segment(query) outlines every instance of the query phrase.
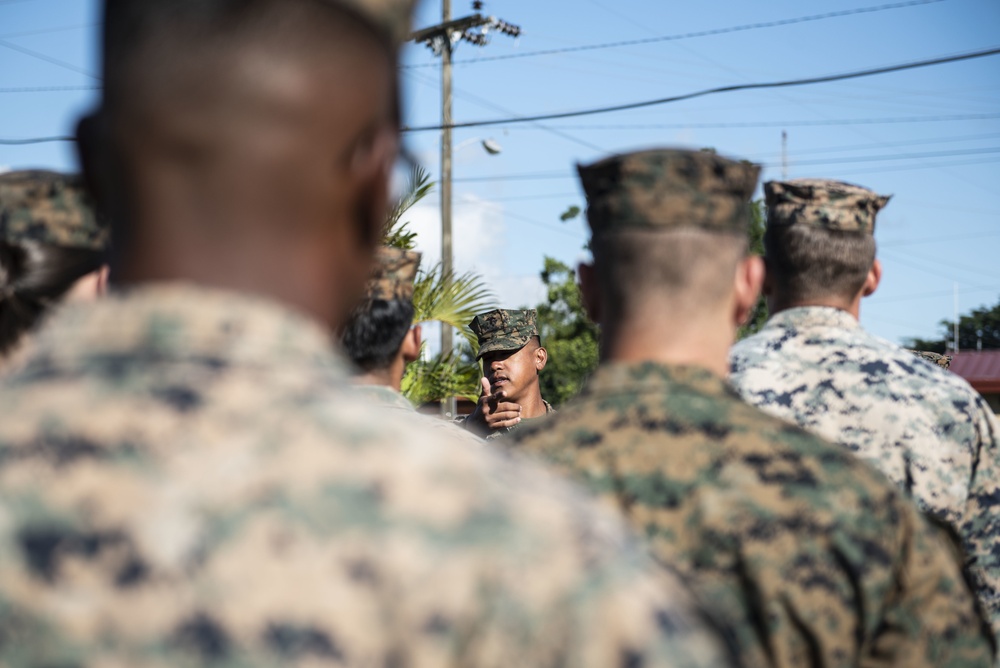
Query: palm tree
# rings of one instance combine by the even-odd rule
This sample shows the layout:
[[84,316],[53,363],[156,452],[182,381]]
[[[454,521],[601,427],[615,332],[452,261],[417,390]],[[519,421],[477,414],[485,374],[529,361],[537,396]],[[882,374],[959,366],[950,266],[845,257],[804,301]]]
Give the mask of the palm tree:
[[[478,341],[467,325],[476,314],[495,307],[495,297],[478,274],[470,272],[459,275],[444,275],[440,263],[428,269],[422,267],[415,282],[414,293],[415,321],[420,322],[440,322],[451,326],[465,337],[465,345],[460,346],[446,359],[438,355],[430,359],[423,358],[409,365],[402,382],[402,393],[415,404],[419,405],[457,395],[472,398],[478,397],[480,372],[478,364],[471,353]],[[385,245],[411,250],[416,246],[416,233],[412,231],[404,217],[407,211],[429,194],[433,188],[428,172],[417,165],[411,172],[405,189],[388,212],[384,231]]]

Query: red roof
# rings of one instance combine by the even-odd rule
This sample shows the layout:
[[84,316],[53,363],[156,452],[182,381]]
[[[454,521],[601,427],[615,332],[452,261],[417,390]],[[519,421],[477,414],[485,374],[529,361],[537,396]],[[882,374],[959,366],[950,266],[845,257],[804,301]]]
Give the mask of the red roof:
[[990,350],[986,351],[965,351],[954,354],[950,366],[950,370],[965,379],[980,393],[989,392],[1000,392],[1000,350]]

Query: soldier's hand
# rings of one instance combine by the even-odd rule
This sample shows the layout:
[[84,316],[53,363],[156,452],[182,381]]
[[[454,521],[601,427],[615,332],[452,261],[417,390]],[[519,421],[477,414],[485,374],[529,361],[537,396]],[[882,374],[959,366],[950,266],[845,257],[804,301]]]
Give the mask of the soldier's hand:
[[484,376],[481,380],[481,395],[475,409],[468,419],[466,427],[476,431],[489,431],[514,426],[520,422],[521,408],[519,404],[507,401],[504,392],[491,393],[489,382]]

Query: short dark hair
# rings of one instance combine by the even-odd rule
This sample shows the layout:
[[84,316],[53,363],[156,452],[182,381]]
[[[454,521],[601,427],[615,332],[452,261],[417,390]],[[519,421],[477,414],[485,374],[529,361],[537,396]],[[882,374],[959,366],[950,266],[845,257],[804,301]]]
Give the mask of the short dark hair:
[[851,300],[862,288],[875,259],[876,245],[873,235],[853,231],[831,230],[811,225],[792,225],[788,226],[768,226],[764,236],[765,259],[775,294],[779,300],[799,303],[832,296]]
[[638,230],[602,235],[591,242],[596,274],[601,285],[602,299],[607,310],[606,317],[611,320],[630,317],[650,307],[650,299],[661,305],[667,305],[681,316],[721,302],[731,294],[736,266],[746,253],[748,243],[745,236],[732,233],[683,228],[668,231]]
[[341,335],[341,345],[346,355],[358,367],[365,372],[385,369],[390,365],[397,355],[407,333],[412,325],[415,312],[413,302],[406,300],[385,300],[378,299],[368,301],[356,309],[351,318],[344,328]]
[[325,25],[336,25],[342,34],[361,35],[377,42],[387,54],[395,56],[397,49],[389,36],[381,32],[344,3],[309,0],[105,0],[102,40],[104,107],[112,107],[137,95],[137,88],[157,85],[158,78],[149,75],[147,62],[136,62],[136,58],[151,45],[161,58],[179,59],[185,57],[165,42],[164,37],[193,46],[211,45],[213,49],[226,49],[228,45],[237,44],[248,35],[274,33],[278,28],[274,20],[295,13],[314,24],[323,19]]
[[32,241],[25,241],[16,243],[0,241],[0,357],[12,351],[26,332],[32,329],[49,308],[60,300],[80,278],[99,269],[105,262],[104,254],[96,250],[66,247]]

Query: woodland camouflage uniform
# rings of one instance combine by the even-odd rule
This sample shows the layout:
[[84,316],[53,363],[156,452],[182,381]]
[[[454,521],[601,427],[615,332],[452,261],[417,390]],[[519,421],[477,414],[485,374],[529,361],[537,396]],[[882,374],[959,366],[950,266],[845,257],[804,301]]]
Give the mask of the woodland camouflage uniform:
[[[525,427],[506,441],[516,450],[540,456],[622,509],[639,532],[648,537],[658,558],[678,569],[706,602],[729,623],[749,665],[796,666],[990,666],[993,660],[991,641],[958,566],[952,545],[882,476],[849,453],[743,403],[723,379],[706,369],[649,362],[604,362],[579,396],[541,423]],[[619,230],[646,229],[656,234],[684,228],[745,235],[747,201],[756,184],[757,168],[708,153],[667,150],[621,155],[579,170],[589,202],[594,248]]]
[[[176,283],[133,287],[96,303],[68,305],[48,320],[24,366],[0,382],[0,662],[5,667],[216,666],[693,666],[727,665],[717,637],[701,619],[676,578],[657,572],[628,539],[620,523],[545,473],[448,438],[359,399],[323,325],[268,300]],[[409,7],[393,0],[353,0],[349,4],[378,24],[395,17],[401,35]]]
[[[1000,638],[1000,428],[985,400],[957,375],[944,371],[951,357],[906,350],[866,332],[854,316],[840,309],[823,306],[804,306],[776,312],[759,332],[733,346],[731,382],[746,401],[777,417],[786,419],[848,449],[873,465],[910,494],[922,509],[953,525],[963,539],[969,567],[979,596],[992,619],[995,633]],[[845,233],[873,234],[877,209],[887,200],[866,189],[838,182],[810,180],[768,183],[765,187],[769,209],[768,225],[818,225]]]

